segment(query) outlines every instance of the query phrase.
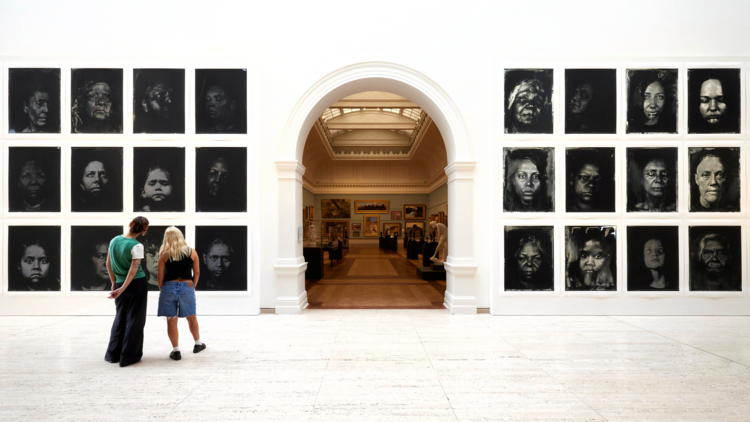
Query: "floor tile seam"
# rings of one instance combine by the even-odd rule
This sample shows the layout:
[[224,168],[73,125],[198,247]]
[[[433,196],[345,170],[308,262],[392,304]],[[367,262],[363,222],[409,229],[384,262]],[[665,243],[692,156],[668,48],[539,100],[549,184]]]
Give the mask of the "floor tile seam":
[[530,358],[519,348],[492,327],[488,325],[486,319],[479,319],[482,323],[494,332],[508,344],[512,346],[516,350],[523,356],[535,365],[540,370],[567,392],[574,396],[578,400],[605,421],[609,420],[603,416],[588,403],[582,399],[573,391],[552,375],[546,370],[535,360]]
[[[322,385],[326,378],[326,373],[331,360],[332,352],[326,360],[326,366],[323,372],[323,376],[322,376],[316,393],[315,400],[313,404],[308,418],[308,422],[312,419],[322,387]],[[338,337],[341,331],[341,327],[339,323],[339,325],[334,340],[333,345],[337,344]]]
[[453,406],[449,398],[435,367],[433,363],[430,355],[427,351],[423,341],[416,326],[414,322],[413,316],[409,315],[409,320],[416,335],[419,340],[423,350],[427,358],[430,363],[432,369],[436,376],[437,380],[446,399],[456,420],[456,421],[460,421]]
[[640,327],[629,322],[618,319],[612,315],[608,317],[612,319],[639,329],[669,340],[686,346],[705,353],[719,358],[725,360],[729,361],[744,367],[750,370],[750,365],[745,364],[717,354],[700,348],[696,346],[674,339],[662,334]]

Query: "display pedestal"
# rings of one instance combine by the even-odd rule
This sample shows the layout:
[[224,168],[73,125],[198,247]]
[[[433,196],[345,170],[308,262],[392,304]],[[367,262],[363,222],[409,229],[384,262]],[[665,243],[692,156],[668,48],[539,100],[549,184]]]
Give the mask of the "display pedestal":
[[307,268],[305,272],[305,276],[306,280],[318,280],[323,278],[324,274],[324,251],[322,247],[310,246],[304,246],[303,253],[304,258],[307,263]]
[[446,273],[443,263],[438,263],[430,262],[430,267],[417,267],[417,276],[426,281],[446,280]]

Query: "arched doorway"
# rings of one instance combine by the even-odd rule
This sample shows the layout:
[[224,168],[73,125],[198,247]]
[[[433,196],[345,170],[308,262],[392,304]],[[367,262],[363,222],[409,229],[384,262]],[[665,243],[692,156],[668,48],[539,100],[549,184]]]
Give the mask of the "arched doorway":
[[372,62],[352,65],[333,72],[320,80],[307,91],[297,103],[288,120],[280,143],[277,162],[279,210],[279,245],[278,258],[275,266],[277,295],[276,314],[299,314],[307,305],[304,274],[307,266],[302,253],[303,246],[301,229],[303,204],[302,197],[302,178],[306,169],[301,163],[306,140],[314,123],[329,105],[342,98],[364,91],[381,91],[390,92],[412,100],[430,115],[440,131],[445,143],[448,164],[445,169],[448,180],[449,251],[445,267],[447,274],[445,298],[445,307],[453,313],[476,313],[476,309],[473,206],[474,170],[473,152],[460,115],[450,98],[436,83],[420,73],[406,67],[389,63]]

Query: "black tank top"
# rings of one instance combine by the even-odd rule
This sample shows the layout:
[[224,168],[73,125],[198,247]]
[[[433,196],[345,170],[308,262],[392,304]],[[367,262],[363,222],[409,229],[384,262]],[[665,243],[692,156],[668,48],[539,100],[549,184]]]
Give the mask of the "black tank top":
[[193,276],[193,267],[192,250],[188,247],[188,253],[186,257],[178,261],[175,261],[170,258],[165,264],[165,272],[163,281],[173,281],[179,278],[186,280],[192,280]]

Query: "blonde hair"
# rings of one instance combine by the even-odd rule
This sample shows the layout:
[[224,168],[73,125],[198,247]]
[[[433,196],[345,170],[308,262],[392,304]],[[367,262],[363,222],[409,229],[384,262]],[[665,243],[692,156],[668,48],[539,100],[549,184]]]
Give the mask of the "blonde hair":
[[178,261],[188,256],[188,246],[181,231],[176,226],[170,226],[165,232],[163,242],[159,251],[161,253],[165,253],[171,260]]

